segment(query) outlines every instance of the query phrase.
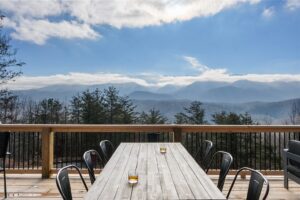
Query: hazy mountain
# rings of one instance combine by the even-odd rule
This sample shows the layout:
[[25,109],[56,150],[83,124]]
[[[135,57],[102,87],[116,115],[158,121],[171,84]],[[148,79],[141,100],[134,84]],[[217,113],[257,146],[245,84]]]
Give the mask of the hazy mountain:
[[170,100],[174,99],[174,97],[170,95],[166,94],[163,94],[151,92],[139,91],[135,91],[137,92],[134,92],[128,95],[130,99],[141,100]]
[[233,83],[215,82],[197,82],[182,88],[173,94],[176,98],[181,99],[197,100],[211,102],[225,102],[238,103],[256,101],[262,101],[266,102],[273,101],[280,101],[288,99],[299,98],[300,96],[300,82],[278,82],[266,83],[246,81],[237,81]]
[[150,89],[146,87],[139,85],[135,83],[127,83],[125,84],[109,84],[87,85],[56,85],[40,88],[39,89],[21,90],[14,91],[15,94],[25,97],[29,97],[33,99],[39,100],[50,97],[66,101],[70,100],[73,96],[86,90],[94,90],[97,88],[103,91],[103,90],[109,88],[107,87],[113,86],[117,88],[119,92],[120,95],[124,96],[136,91],[149,91]]
[[[285,121],[289,119],[289,116],[293,102],[300,101],[300,99],[292,99],[294,100],[289,100],[277,102],[273,102],[267,103],[263,102],[241,103],[203,103],[203,107],[205,110],[205,118],[211,123],[211,115],[217,112],[225,111],[228,112],[233,112],[241,114],[247,112],[252,116],[255,121],[262,123],[268,123],[281,124]],[[175,114],[184,110],[184,107],[188,107],[192,101],[188,100],[176,100],[166,101],[144,100],[134,100],[134,104],[137,106],[136,109],[137,112],[147,111],[153,108],[160,110],[163,115],[169,119],[169,123],[173,123],[175,119],[174,116]]]
[[[271,121],[274,123],[280,123],[288,119],[292,104],[294,100],[285,100],[288,99],[295,99],[300,97],[300,82],[279,82],[265,83],[246,81],[238,81],[233,83],[217,82],[196,82],[185,87],[180,87],[169,85],[162,88],[151,88],[142,86],[135,83],[117,84],[112,85],[118,89],[121,96],[127,95],[133,100],[138,112],[145,111],[155,108],[159,110],[172,122],[174,121],[174,115],[179,112],[183,111],[183,108],[188,106],[194,100],[202,101],[206,114],[207,121],[209,121],[213,113],[223,111],[241,113],[248,112],[258,121]],[[107,88],[113,84],[101,84],[89,86],[83,85],[57,85],[36,89],[20,91],[15,91],[15,93],[21,96],[29,97],[35,100],[40,100],[46,98],[56,98],[68,102],[71,97],[87,89],[93,90],[97,88],[102,90]]]
[[300,98],[300,82],[276,82],[266,83],[247,81],[237,81],[233,83],[206,81],[208,82],[196,82],[185,87],[181,87],[170,85],[161,88],[153,87],[146,87],[133,83],[111,84],[104,84],[87,86],[85,85],[57,85],[36,89],[21,91],[14,91],[18,94],[24,96],[29,96],[34,99],[41,99],[50,97],[65,100],[69,100],[74,95],[88,89],[93,90],[97,88],[101,90],[105,89],[112,85],[118,89],[120,95],[129,95],[132,99],[143,100],[197,100],[205,102],[225,103],[223,102],[232,103],[239,103],[256,101],[269,102],[279,101],[296,98]]
[[216,82],[208,81],[206,82],[195,82],[185,87],[179,89],[178,91],[174,92],[174,96],[179,99],[194,99],[192,100],[199,99],[204,99],[204,93],[213,89],[220,88],[218,87],[223,87],[229,85],[229,83],[223,82]]

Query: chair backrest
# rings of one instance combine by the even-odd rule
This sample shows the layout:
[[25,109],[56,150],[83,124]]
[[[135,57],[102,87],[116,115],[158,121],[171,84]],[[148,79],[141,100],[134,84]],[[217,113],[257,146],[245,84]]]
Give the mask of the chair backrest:
[[[227,152],[223,151],[219,151],[214,154],[206,171],[207,173],[211,167],[213,161],[217,161],[217,164],[220,163],[219,168],[220,172],[219,173],[219,177],[217,187],[222,191],[225,181],[226,177],[233,162],[233,158],[231,154]],[[218,160],[215,160],[219,158],[220,160],[220,162],[218,162]]]
[[103,158],[106,164],[111,157],[114,152],[115,149],[114,148],[113,144],[108,140],[102,140],[100,143],[100,148]]
[[88,150],[83,154],[83,158],[84,162],[86,165],[88,170],[91,183],[93,184],[96,179],[95,175],[94,170],[97,166],[97,162],[100,168],[103,168],[103,162],[99,154],[96,150]]
[[196,154],[195,157],[195,159],[199,164],[203,170],[206,170],[210,161],[212,151],[213,147],[213,145],[212,141],[206,140],[204,140],[201,144],[200,148]]
[[[295,154],[300,156],[300,141],[292,140],[291,139],[288,143],[288,152]],[[290,160],[289,159],[289,163],[292,165],[294,165],[298,167],[299,169],[300,167],[300,163],[296,161]]]
[[9,132],[1,132],[0,135],[0,158],[5,159],[5,158],[7,154],[7,150],[9,142],[10,134]]
[[85,187],[86,191],[88,191],[88,188],[85,182],[79,169],[79,168],[74,165],[71,165],[64,167],[60,169],[57,175],[56,180],[56,184],[59,191],[61,195],[64,200],[72,200],[72,195],[70,182],[68,173],[68,169],[75,168],[79,175]]
[[229,190],[226,198],[228,199],[236,180],[240,172],[246,170],[251,171],[251,177],[249,183],[247,195],[247,200],[259,200],[264,185],[265,183],[267,187],[264,195],[262,199],[264,200],[267,198],[269,191],[269,183],[267,179],[258,171],[247,167],[242,167],[244,168],[239,169],[235,176],[234,180],[233,181]]

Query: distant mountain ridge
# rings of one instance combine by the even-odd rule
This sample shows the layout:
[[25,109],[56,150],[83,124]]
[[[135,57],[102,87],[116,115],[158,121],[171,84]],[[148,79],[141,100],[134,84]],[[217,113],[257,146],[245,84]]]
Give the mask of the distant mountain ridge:
[[258,121],[268,120],[277,123],[281,123],[289,118],[291,107],[294,101],[300,101],[300,82],[275,82],[267,83],[247,81],[237,81],[232,83],[222,82],[214,82],[209,81],[205,82],[198,82],[182,87],[170,85],[160,88],[142,86],[134,83],[88,85],[55,85],[37,89],[14,91],[18,96],[30,98],[34,100],[40,100],[46,98],[55,98],[67,102],[74,96],[86,90],[94,90],[97,88],[102,91],[110,86],[115,86],[119,91],[119,95],[126,96],[133,100],[137,112],[146,111],[152,108],[158,109],[168,118],[170,123],[174,122],[174,115],[179,112],[183,111],[183,108],[188,106],[192,101],[197,100],[203,102],[203,106],[205,110],[207,119],[209,122],[213,113],[223,111],[241,113],[248,112]]
[[[265,123],[282,124],[289,120],[289,117],[293,103],[296,102],[300,103],[300,99],[292,99],[283,101],[275,102],[263,102],[241,103],[203,103],[203,107],[205,111],[205,117],[208,122],[211,122],[211,115],[217,112],[223,112],[221,111],[232,112],[242,114],[246,112],[250,114],[256,122]],[[173,123],[175,121],[175,117],[174,117],[176,113],[184,111],[184,107],[188,107],[192,101],[190,100],[172,100],[168,101],[144,100],[134,100],[133,103],[137,106],[136,109],[137,112],[146,111],[153,108],[160,110],[161,113],[169,119],[169,123]]]
[[170,123],[174,123],[174,115],[179,112],[183,111],[183,108],[189,106],[190,103],[195,100],[203,102],[203,106],[205,110],[207,120],[210,121],[213,113],[224,111],[240,113],[248,112],[258,121],[272,121],[272,123],[281,123],[289,118],[291,107],[294,101],[300,101],[300,82],[276,82],[266,83],[247,81],[237,81],[232,83],[222,82],[214,82],[208,81],[206,82],[198,82],[182,87],[171,85],[159,88],[155,87],[147,87],[139,85],[135,83],[110,84],[92,85],[55,85],[37,89],[14,91],[18,96],[30,98],[34,100],[40,100],[46,98],[55,98],[67,102],[74,96],[86,90],[94,90],[97,88],[102,91],[110,86],[116,87],[119,92],[119,95],[126,96],[133,100],[137,112],[147,111],[153,108],[157,109],[168,118]]
[[63,100],[68,100],[73,96],[87,89],[92,90],[97,88],[101,90],[113,86],[117,88],[121,95],[125,95],[137,100],[197,100],[205,102],[226,103],[240,103],[256,101],[268,102],[273,101],[281,101],[289,99],[300,98],[300,82],[274,82],[266,83],[249,81],[243,80],[245,81],[237,81],[232,83],[211,81],[201,82],[195,82],[189,85],[182,87],[172,85],[168,85],[160,88],[154,87],[147,87],[134,83],[110,84],[88,85],[55,85],[37,89],[15,91],[16,94],[23,96],[29,96],[35,99],[41,99],[51,97]]

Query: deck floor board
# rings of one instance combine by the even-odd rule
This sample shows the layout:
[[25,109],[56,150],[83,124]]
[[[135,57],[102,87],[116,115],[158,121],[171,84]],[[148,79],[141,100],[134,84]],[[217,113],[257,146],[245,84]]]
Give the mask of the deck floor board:
[[[9,199],[25,199],[23,200],[35,199],[52,200],[61,199],[58,191],[56,187],[55,179],[54,175],[51,179],[41,179],[39,175],[25,174],[21,174],[16,175],[12,174],[8,174],[7,179]],[[298,199],[300,200],[300,185],[290,180],[290,189],[286,190],[283,186],[283,176],[266,176],[270,182],[270,191],[268,199],[290,199],[294,200]],[[245,179],[238,179],[235,186],[230,199],[244,199],[247,191],[248,183],[248,177]],[[79,178],[75,175],[71,175],[71,180],[73,195],[74,199],[82,199],[86,192]],[[233,176],[228,176],[225,183],[223,193],[226,195],[232,181]],[[3,196],[3,179],[0,174],[0,200]],[[217,180],[217,176],[211,174],[210,177],[216,184]],[[89,187],[90,187],[90,183],[87,175],[84,176]]]

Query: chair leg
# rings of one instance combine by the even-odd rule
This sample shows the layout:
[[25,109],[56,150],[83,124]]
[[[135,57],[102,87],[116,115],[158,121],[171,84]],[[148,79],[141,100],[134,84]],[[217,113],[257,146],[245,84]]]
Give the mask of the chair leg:
[[6,200],[7,197],[7,193],[6,180],[6,172],[5,167],[3,173],[4,171],[4,194]]
[[287,174],[284,174],[284,188],[288,189],[288,179]]

